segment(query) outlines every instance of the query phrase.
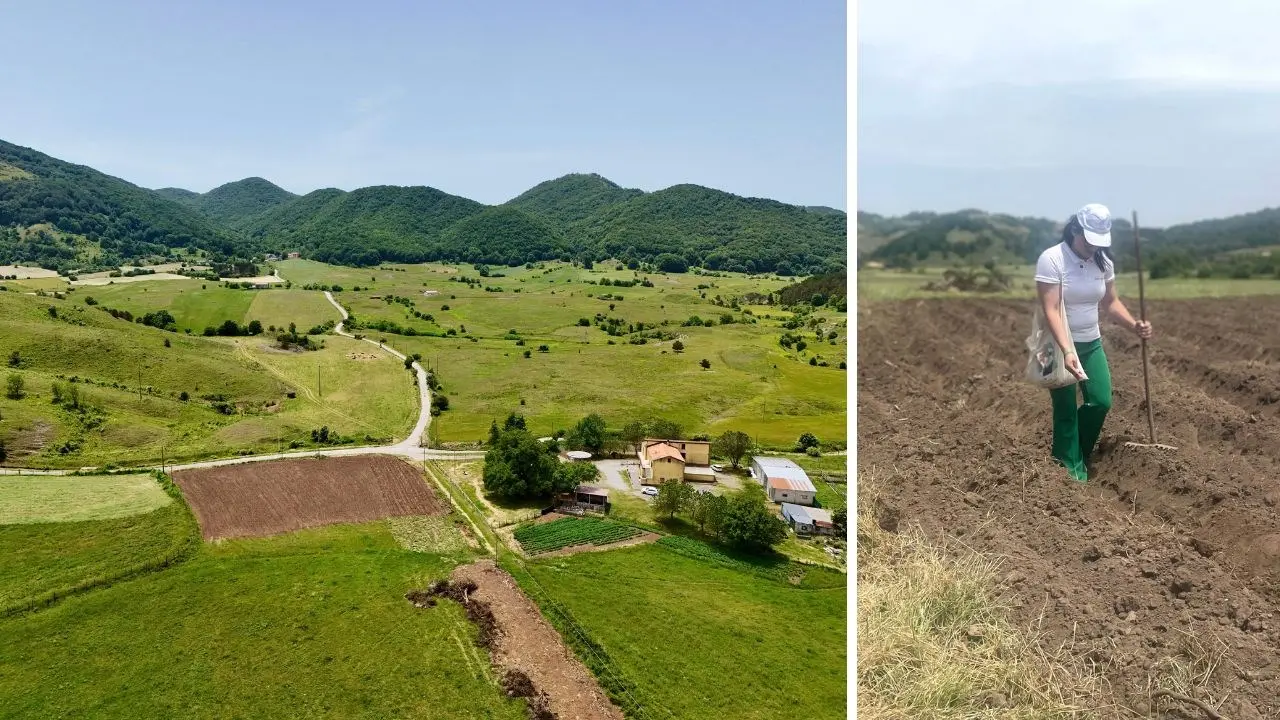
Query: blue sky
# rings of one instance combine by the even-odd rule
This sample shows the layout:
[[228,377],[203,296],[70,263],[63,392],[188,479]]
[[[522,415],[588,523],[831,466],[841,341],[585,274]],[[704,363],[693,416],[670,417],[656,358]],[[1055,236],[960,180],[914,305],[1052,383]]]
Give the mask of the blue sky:
[[691,182],[743,195],[846,208],[846,7],[839,0],[784,2],[668,0],[638,3],[559,0],[539,2],[71,2],[44,0],[37,3],[0,3],[0,25],[8,28],[0,76],[6,110],[0,113],[0,138],[106,172],[145,187],[176,186],[202,192],[240,177],[262,176],[293,192],[383,184],[431,186],[486,203],[502,203],[541,181],[572,172],[597,172],[622,185],[650,191]]
[[1101,202],[1126,218],[1135,209],[1143,225],[1162,225],[1249,212],[1280,203],[1280,45],[1273,36],[1280,25],[1280,4],[1263,0],[1222,0],[1212,3],[1183,0],[1074,0],[1068,3],[1042,3],[1023,0],[864,0],[858,4],[857,133],[857,209],[884,214],[974,208],[1062,220],[1084,203]]

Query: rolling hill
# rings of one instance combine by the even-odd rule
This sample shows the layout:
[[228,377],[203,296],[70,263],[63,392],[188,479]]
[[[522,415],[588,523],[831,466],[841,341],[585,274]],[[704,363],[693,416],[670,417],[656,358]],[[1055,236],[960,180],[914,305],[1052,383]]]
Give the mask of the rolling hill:
[[232,256],[246,249],[241,235],[216,224],[189,207],[88,167],[68,163],[28,148],[0,141],[0,230],[0,264],[20,263],[37,264],[56,269],[116,267],[126,260],[169,256],[174,249],[201,249],[219,258]]
[[845,266],[847,216],[810,212],[801,207],[766,199],[744,197],[696,185],[685,184],[650,193],[602,209],[568,227],[570,235],[599,259],[610,257],[633,258],[649,261],[666,252],[683,256],[690,264],[731,271],[776,272],[783,275],[825,272]]
[[603,209],[643,195],[643,191],[636,189],[625,189],[598,174],[569,174],[556,179],[543,182],[504,204],[532,213],[564,226],[581,220]]
[[[971,209],[948,213],[919,212],[893,217],[858,211],[857,255],[860,266],[872,261],[890,267],[906,268],[917,266],[979,265],[991,260],[1000,263],[1031,263],[1044,248],[1059,241],[1063,221],[993,214]],[[1153,279],[1176,276],[1249,278],[1259,276],[1280,276],[1280,240],[1280,207],[1240,215],[1157,228],[1141,227],[1144,270],[1149,270]],[[1131,223],[1124,217],[1115,217],[1113,224],[1114,241],[1112,250],[1121,271],[1132,271],[1136,267]]]
[[244,228],[251,237],[259,238],[266,247],[280,250],[299,249],[311,259],[338,264],[362,266],[383,262],[419,262],[443,258],[442,233],[453,224],[478,213],[487,207],[481,203],[425,186],[371,186],[350,192],[324,190],[309,194],[256,218]]
[[187,205],[219,223],[232,228],[240,229],[254,218],[299,197],[260,177],[251,177],[222,185],[202,194],[178,188],[165,188],[154,191],[163,197]]
[[543,182],[505,203],[493,207],[427,186],[372,186],[350,191],[328,188],[297,196],[257,176],[238,180],[202,194],[175,187],[147,190],[83,166],[70,164],[26,148],[0,142],[0,263],[36,264],[65,271],[95,269],[174,256],[180,248],[206,251],[216,261],[248,258],[270,252],[297,251],[309,259],[354,266],[457,259],[505,265],[556,259],[602,260],[612,258],[655,264],[660,256],[668,267],[701,266],[711,269],[801,275],[844,269],[847,255],[847,214],[829,207],[791,205],[767,199],[745,197],[692,184],[677,185],[655,192],[627,189],[599,175],[576,173]]

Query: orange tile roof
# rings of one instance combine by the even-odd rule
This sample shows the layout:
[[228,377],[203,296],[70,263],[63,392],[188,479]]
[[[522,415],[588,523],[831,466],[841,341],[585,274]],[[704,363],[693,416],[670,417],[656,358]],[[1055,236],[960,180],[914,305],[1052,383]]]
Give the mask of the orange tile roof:
[[665,443],[659,443],[649,446],[646,450],[646,454],[650,462],[664,458],[669,458],[678,460],[684,462],[684,457],[679,450]]

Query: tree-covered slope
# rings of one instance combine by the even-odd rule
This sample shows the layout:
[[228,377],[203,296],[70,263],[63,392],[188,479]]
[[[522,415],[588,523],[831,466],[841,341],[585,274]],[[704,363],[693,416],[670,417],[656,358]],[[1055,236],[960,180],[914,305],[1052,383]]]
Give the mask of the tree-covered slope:
[[[194,210],[135,185],[82,165],[67,163],[31,149],[0,141],[0,163],[7,169],[0,178],[0,228],[24,228],[45,224],[61,232],[80,236],[102,248],[96,262],[101,266],[117,264],[129,259],[165,253],[171,248],[200,248],[225,257],[243,249],[236,233],[220,228]],[[45,263],[55,267],[73,266],[78,263],[63,257],[30,256],[31,244],[20,245],[0,239],[0,264],[12,262]]]
[[196,209],[218,222],[233,228],[243,227],[250,220],[299,197],[260,177],[251,177],[222,185],[198,197],[193,204]]
[[282,205],[249,223],[245,229],[253,237],[278,250],[299,249],[312,259],[340,264],[373,265],[381,261],[416,262],[439,259],[442,232],[453,224],[484,209],[486,205],[429,187],[372,186],[348,192],[332,189],[317,191]]
[[805,208],[766,199],[744,197],[687,183],[648,194],[605,208],[570,226],[570,236],[590,248],[597,258],[616,257],[649,260],[667,252],[683,256],[690,264],[733,271],[776,271],[783,274],[804,274],[835,270],[844,265],[847,249],[847,215],[808,212]]
[[438,245],[431,254],[440,259],[477,263],[516,265],[533,261],[576,255],[561,232],[545,220],[513,207],[498,206],[488,208],[462,220],[445,230]]
[[574,173],[540,183],[504,204],[545,218],[564,227],[612,205],[616,205],[644,194],[640,189],[625,189],[598,174],[586,174]]

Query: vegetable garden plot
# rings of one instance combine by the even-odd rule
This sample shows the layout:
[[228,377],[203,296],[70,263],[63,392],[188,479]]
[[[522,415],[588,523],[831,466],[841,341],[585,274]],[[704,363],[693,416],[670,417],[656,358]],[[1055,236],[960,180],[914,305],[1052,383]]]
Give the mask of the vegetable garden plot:
[[640,535],[642,531],[634,527],[607,520],[592,518],[562,518],[551,522],[526,525],[516,530],[513,535],[525,551],[532,555],[550,552],[571,546],[584,545],[602,546],[622,541]]

